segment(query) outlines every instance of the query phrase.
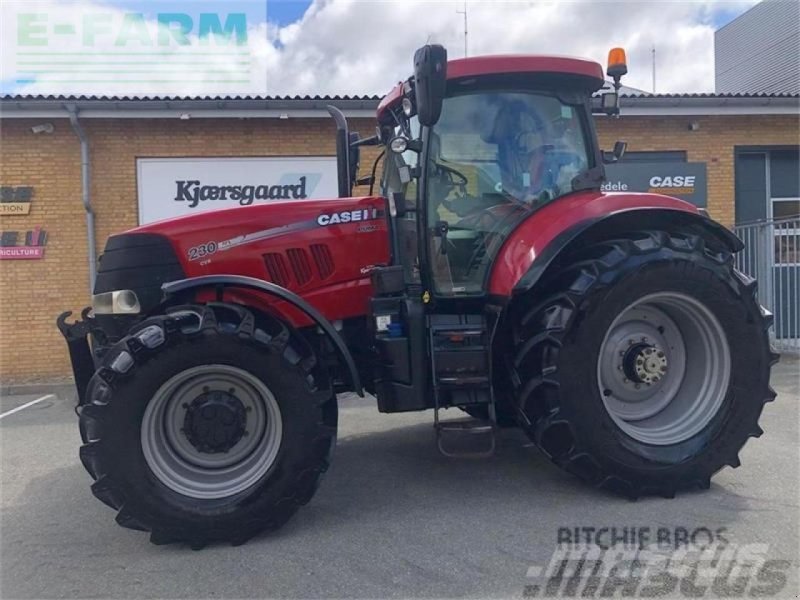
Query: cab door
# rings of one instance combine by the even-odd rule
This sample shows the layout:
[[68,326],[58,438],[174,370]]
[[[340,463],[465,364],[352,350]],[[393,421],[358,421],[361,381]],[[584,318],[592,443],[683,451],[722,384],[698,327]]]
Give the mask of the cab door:
[[572,181],[590,167],[585,107],[577,96],[570,101],[548,92],[532,90],[504,91],[477,89],[445,98],[441,116],[434,129],[427,132],[425,171],[424,175],[426,208],[424,223],[426,239],[426,258],[433,295],[437,298],[477,297],[485,294],[489,274],[495,258],[510,233],[523,219],[543,205],[573,191]]

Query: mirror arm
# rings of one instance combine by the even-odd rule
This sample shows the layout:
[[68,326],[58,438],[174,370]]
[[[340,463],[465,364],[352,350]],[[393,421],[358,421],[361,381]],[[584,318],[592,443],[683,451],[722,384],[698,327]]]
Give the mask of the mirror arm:
[[378,155],[373,163],[370,176],[372,180],[370,184],[369,191],[369,196],[372,196],[374,191],[374,185],[377,180],[376,178],[377,168],[381,160],[385,156],[386,150],[385,147]]
[[617,92],[613,92],[617,94],[616,105],[613,107],[605,107],[603,101],[603,96],[610,94],[612,92],[608,92],[599,96],[593,96],[590,103],[591,113],[593,114],[602,114],[604,115],[618,117],[620,113],[619,102],[619,97]]
[[360,139],[355,142],[351,143],[350,147],[352,148],[362,146],[374,146],[381,145],[381,139],[377,136],[372,136],[366,138]]
[[423,144],[421,139],[410,139],[407,145],[407,149],[417,153],[421,152],[423,148]]

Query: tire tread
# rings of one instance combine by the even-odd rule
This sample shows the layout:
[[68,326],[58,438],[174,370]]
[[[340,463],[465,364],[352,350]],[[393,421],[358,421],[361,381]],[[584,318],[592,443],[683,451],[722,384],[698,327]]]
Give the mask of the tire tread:
[[[136,515],[127,502],[123,490],[109,474],[112,468],[103,449],[104,440],[115,438],[108,416],[114,405],[113,388],[123,382],[130,382],[139,366],[156,359],[161,351],[182,343],[190,343],[210,336],[233,335],[247,344],[283,358],[293,342],[293,336],[289,328],[276,320],[278,332],[270,336],[257,335],[258,323],[254,313],[242,306],[216,302],[190,308],[201,315],[201,327],[188,333],[181,330],[181,319],[167,314],[148,318],[138,324],[106,354],[103,364],[96,372],[88,388],[89,401],[80,413],[80,429],[83,442],[79,454],[82,464],[95,481],[91,487],[92,494],[106,505],[117,510],[116,521],[121,527],[150,532],[150,541],[156,545],[184,542],[196,551],[213,542],[227,542],[239,546],[261,532],[275,530],[289,520],[299,507],[309,502],[316,491],[321,476],[329,467],[330,459],[336,439],[336,400],[327,377],[312,354],[296,364],[287,364],[286,369],[298,369],[309,388],[310,409],[318,409],[317,432],[307,467],[295,475],[289,487],[291,492],[275,503],[269,513],[223,529],[206,528],[199,531],[195,528],[181,528],[179,524],[161,521],[157,515]],[[152,324],[161,327],[164,332],[164,340],[154,348],[147,348],[135,335]],[[135,364],[123,374],[115,371],[107,365],[122,351],[129,351]],[[235,331],[224,331],[220,324],[225,312],[239,315]],[[112,391],[111,398],[96,391],[110,385]],[[171,314],[188,307],[176,307]]]
[[[670,499],[679,491],[692,488],[708,489],[711,475],[701,474],[688,480],[678,481],[669,478],[657,485],[608,472],[581,445],[570,422],[564,415],[558,400],[559,378],[558,350],[564,345],[576,318],[588,302],[589,293],[607,285],[618,268],[636,256],[668,252],[676,257],[696,262],[698,255],[713,260],[714,267],[736,275],[742,283],[742,289],[752,302],[756,297],[757,283],[733,270],[732,253],[711,250],[701,236],[661,231],[642,231],[617,239],[606,240],[578,251],[545,279],[541,287],[552,291],[547,297],[518,314],[514,321],[512,335],[516,345],[509,359],[510,381],[515,382],[518,419],[522,427],[533,441],[555,464],[589,484],[634,499],[644,495],[659,495]],[[730,449],[730,454],[719,457],[719,469],[728,464],[734,468],[740,465],[738,454],[747,437],[759,437],[764,431],[755,423],[753,429]],[[761,405],[774,399],[776,393],[768,386],[760,393]],[[764,337],[771,324],[771,315],[765,315],[759,310]],[[780,356],[770,350],[768,364],[773,366]],[[544,385],[551,386],[555,393],[544,395],[540,393]],[[537,364],[536,370],[519,369],[526,364]]]

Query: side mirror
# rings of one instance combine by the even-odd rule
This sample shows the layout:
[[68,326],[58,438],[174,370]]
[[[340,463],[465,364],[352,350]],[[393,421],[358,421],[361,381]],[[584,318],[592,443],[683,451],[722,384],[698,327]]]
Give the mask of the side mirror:
[[627,143],[623,141],[618,141],[614,143],[613,154],[615,158],[615,162],[622,159],[626,151],[627,147]]
[[414,58],[414,83],[415,101],[419,123],[423,126],[433,126],[440,118],[446,85],[447,51],[442,45],[426,45],[416,51]]
[[612,164],[617,162],[622,159],[626,151],[627,143],[623,141],[617,141],[614,145],[612,152],[603,152],[603,162],[607,164]]

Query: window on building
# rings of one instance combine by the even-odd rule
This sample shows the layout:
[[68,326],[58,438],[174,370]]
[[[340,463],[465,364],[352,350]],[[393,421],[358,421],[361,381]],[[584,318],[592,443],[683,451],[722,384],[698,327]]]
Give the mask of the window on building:
[[800,236],[800,151],[796,148],[771,150],[769,154],[769,182],[771,215],[774,224],[773,229],[775,237],[775,255],[774,264],[779,265],[791,265],[800,263],[800,250],[798,240]]
[[793,266],[800,265],[800,224],[796,221],[782,221],[773,225],[774,237],[774,266]]
[[800,217],[800,197],[795,198],[772,198],[773,219],[778,220],[795,218],[796,219]]
[[795,198],[800,197],[800,149],[789,149],[771,150],[769,154],[770,184],[770,193],[773,198]]
[[774,266],[800,265],[800,153],[797,147],[762,148],[752,147],[736,152],[736,223],[759,223],[773,234],[774,255],[771,261]]

